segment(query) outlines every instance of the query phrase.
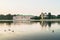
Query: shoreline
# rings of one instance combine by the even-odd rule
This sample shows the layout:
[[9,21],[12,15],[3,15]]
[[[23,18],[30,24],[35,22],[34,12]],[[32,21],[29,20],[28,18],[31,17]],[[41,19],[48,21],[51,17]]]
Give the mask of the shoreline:
[[60,21],[60,19],[43,19],[37,20],[31,19],[33,20],[0,20],[0,22],[3,21]]

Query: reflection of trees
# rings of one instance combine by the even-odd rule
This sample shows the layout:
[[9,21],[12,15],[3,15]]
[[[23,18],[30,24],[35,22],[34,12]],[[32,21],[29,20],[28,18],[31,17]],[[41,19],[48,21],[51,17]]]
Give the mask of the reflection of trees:
[[51,23],[53,22],[49,21],[48,20],[47,24],[50,28],[51,27]]
[[8,21],[10,22],[0,22],[0,32],[4,31],[5,32],[14,32],[13,28],[12,30],[11,28],[12,22]]
[[57,23],[60,24],[60,21],[41,21],[39,22],[42,27],[45,27],[43,26],[47,27],[46,26],[51,27],[51,24]]
[[2,22],[2,24],[5,23],[9,25],[12,25],[10,24],[14,22],[12,21],[0,21],[0,25]]
[[8,23],[6,24],[10,25],[14,22],[10,21],[5,23]]
[[51,24],[58,23],[60,23],[59,21],[41,21],[39,22],[42,27],[45,27],[43,26],[47,27],[46,26],[51,27]]
[[44,21],[40,21],[40,24],[43,28],[43,26],[47,26],[45,22]]
[[44,25],[46,28],[47,24],[50,28],[51,26],[51,22],[50,21],[46,22],[48,21],[40,21],[40,25],[43,27]]
[[58,24],[60,24],[60,21],[58,21]]

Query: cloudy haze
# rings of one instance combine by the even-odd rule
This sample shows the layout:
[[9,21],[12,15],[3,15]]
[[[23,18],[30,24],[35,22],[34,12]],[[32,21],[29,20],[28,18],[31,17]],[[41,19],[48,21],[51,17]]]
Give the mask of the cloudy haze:
[[0,0],[0,14],[9,14],[7,13],[16,14],[22,14],[26,15],[24,14],[35,15],[40,15],[41,12],[48,12],[46,13],[51,12],[53,14],[58,15],[56,14],[60,14],[60,0]]

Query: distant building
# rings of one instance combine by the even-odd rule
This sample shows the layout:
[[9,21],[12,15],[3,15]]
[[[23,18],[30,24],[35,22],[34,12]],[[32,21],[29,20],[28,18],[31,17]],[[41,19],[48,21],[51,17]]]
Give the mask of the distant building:
[[22,21],[31,20],[29,19],[34,16],[30,15],[16,15],[18,16],[14,16],[13,19],[15,21]]

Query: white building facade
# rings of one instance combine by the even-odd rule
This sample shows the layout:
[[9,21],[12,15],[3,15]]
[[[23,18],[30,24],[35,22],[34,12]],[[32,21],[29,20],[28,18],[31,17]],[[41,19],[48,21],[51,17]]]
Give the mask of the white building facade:
[[24,21],[31,20],[29,19],[34,16],[31,15],[18,15],[13,17],[13,21]]

